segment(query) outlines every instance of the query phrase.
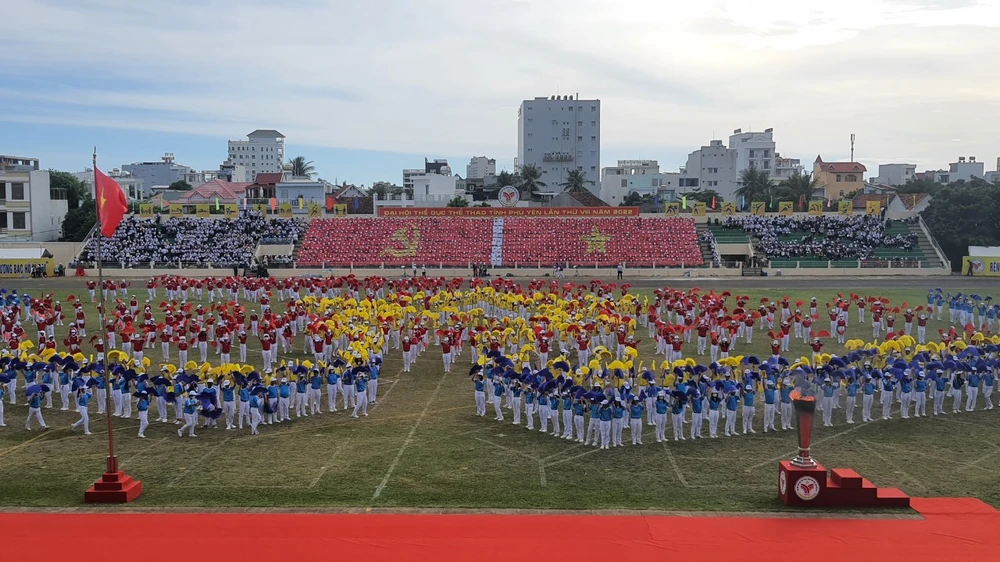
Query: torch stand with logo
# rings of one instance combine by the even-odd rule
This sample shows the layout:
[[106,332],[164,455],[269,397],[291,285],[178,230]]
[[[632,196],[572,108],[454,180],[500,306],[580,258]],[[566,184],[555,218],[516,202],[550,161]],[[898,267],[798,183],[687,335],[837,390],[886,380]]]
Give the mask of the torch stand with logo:
[[909,497],[900,490],[893,488],[879,488],[853,470],[849,469],[834,469],[829,473],[810,456],[812,424],[816,407],[815,397],[797,397],[792,400],[797,419],[798,454],[790,461],[779,461],[779,496],[784,505],[796,507],[847,507],[854,508],[877,507],[909,507]]

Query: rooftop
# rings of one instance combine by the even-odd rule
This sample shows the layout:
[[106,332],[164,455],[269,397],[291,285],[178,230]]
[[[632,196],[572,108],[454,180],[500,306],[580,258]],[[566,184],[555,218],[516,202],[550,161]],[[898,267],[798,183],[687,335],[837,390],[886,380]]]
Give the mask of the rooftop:
[[258,137],[281,138],[285,138],[285,135],[276,130],[270,129],[257,129],[247,135],[249,137]]
[[187,201],[193,199],[212,199],[216,198],[228,200],[236,200],[244,196],[246,192],[246,188],[253,184],[240,182],[227,182],[223,180],[216,179],[206,183],[183,194],[178,199],[182,201]]

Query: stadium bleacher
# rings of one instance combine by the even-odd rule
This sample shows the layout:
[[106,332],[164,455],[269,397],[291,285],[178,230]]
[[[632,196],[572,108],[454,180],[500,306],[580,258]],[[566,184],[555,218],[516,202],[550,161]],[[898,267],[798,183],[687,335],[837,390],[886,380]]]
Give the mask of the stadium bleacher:
[[[532,267],[537,266],[570,265],[615,267],[619,262],[631,266],[700,266],[703,262],[693,221],[687,218],[655,218],[625,217],[581,219],[580,218],[540,218],[352,218],[318,219],[311,222],[298,255],[298,265],[302,267],[382,265],[439,264],[464,267],[471,263],[490,263],[494,265]],[[491,253],[495,228],[502,247],[498,255]]]
[[317,267],[353,265],[359,267],[365,266],[426,264],[465,267],[471,263],[489,263],[492,234],[492,219],[454,218],[329,218],[311,220],[298,255],[298,267]]
[[688,218],[674,218],[617,217],[589,219],[561,218],[507,218],[504,225],[503,264],[537,265],[548,266],[558,264],[613,267],[620,263],[636,267],[663,266],[701,266],[703,261],[693,220]]
[[[230,266],[234,264],[245,265],[251,262],[259,243],[294,243],[305,231],[305,224],[295,219],[268,219],[252,211],[245,210],[236,218],[202,218],[190,217],[162,219],[148,219],[131,216],[125,218],[112,237],[103,240],[101,262],[129,267],[148,264],[172,264]],[[96,262],[96,241],[92,236],[78,257],[84,262]]]
[[918,235],[906,221],[886,221],[879,216],[857,215],[845,217],[835,216],[786,217],[741,215],[727,218],[719,225],[712,225],[711,230],[717,237],[735,241],[752,235],[755,248],[767,257],[772,268],[824,268],[829,267],[846,268],[869,267],[917,267],[929,261],[919,245]]

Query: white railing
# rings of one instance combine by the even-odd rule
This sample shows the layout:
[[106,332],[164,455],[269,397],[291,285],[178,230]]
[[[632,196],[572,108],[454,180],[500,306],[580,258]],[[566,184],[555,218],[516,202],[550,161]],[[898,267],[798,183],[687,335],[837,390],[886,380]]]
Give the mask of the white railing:
[[918,224],[921,230],[930,242],[932,246],[937,253],[944,267],[950,271],[952,267],[950,260],[948,259],[943,250],[939,245],[935,238],[931,235],[930,231],[922,217],[918,215]]

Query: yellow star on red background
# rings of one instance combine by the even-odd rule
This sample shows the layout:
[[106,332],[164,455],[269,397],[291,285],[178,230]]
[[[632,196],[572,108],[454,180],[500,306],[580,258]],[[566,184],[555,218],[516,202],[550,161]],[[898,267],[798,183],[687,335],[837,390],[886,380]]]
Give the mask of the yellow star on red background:
[[609,235],[604,234],[599,231],[598,227],[594,226],[589,234],[580,237],[581,240],[587,243],[587,249],[585,253],[588,255],[594,253],[607,254],[606,244],[613,238]]

